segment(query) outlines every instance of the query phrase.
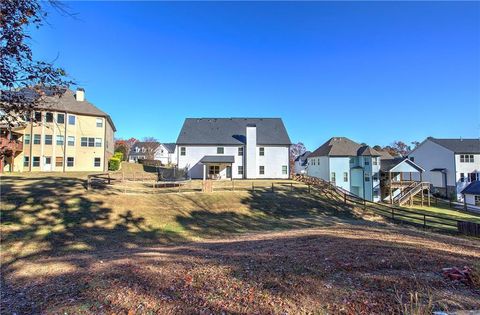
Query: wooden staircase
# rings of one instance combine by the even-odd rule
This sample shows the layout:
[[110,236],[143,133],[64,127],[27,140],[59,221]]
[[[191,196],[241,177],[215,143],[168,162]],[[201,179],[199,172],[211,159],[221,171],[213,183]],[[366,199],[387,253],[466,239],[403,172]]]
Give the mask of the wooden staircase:
[[401,206],[402,206],[409,202],[410,202],[411,206],[413,202],[413,198],[418,194],[421,194],[422,199],[423,197],[423,191],[424,189],[428,189],[430,184],[427,182],[414,182],[408,186],[398,195],[394,198],[394,203],[396,203]]

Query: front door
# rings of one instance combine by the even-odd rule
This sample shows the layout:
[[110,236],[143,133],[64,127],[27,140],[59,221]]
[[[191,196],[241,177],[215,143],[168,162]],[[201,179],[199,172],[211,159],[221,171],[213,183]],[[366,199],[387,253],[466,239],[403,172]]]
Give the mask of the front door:
[[232,178],[232,168],[231,166],[227,166],[226,169],[226,177],[228,178]]
[[50,157],[45,157],[44,166],[44,170],[47,171],[51,171],[52,169],[52,158]]

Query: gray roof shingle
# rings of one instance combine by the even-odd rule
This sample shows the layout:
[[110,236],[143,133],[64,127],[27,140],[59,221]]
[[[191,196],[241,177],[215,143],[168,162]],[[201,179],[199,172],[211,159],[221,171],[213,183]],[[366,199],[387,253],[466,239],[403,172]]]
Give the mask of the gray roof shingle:
[[345,137],[333,137],[330,139],[314,151],[312,153],[309,157],[330,156],[369,156],[378,156],[382,155],[379,152],[368,146],[364,146],[353,141]]
[[176,143],[162,143],[162,145],[166,148],[169,153],[173,153],[174,152],[176,147]]
[[427,139],[454,152],[457,153],[480,153],[480,139],[441,139],[429,137]]
[[464,194],[480,195],[480,181],[474,181],[468,185],[461,193]]
[[177,140],[177,145],[238,145],[245,144],[246,138],[246,129],[247,125],[255,125],[257,129],[257,144],[262,145],[290,145],[291,141],[281,118],[186,118]]
[[235,159],[234,160],[234,156],[230,155],[206,155],[208,156],[204,156],[200,161],[202,163],[234,163]]

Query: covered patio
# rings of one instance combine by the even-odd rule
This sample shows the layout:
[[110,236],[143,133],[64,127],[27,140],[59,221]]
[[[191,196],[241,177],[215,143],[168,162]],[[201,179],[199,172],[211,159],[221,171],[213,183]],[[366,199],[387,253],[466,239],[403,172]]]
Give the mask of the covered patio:
[[401,205],[409,201],[413,203],[413,198],[416,194],[421,193],[422,203],[423,206],[423,189],[429,189],[429,183],[424,183],[422,174],[425,170],[407,158],[394,158],[396,159],[381,160],[381,180],[382,200],[392,204],[397,203]]
[[210,179],[220,180],[225,179],[232,179],[232,165],[235,160],[234,156],[230,155],[208,155],[203,157],[200,161],[203,165],[203,180]]

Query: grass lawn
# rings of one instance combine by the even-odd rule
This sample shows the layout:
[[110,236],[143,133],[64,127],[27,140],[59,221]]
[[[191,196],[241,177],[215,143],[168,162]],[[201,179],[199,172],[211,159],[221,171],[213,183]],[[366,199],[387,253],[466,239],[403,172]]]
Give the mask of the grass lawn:
[[86,191],[84,178],[47,176],[9,176],[1,178],[2,313],[71,313],[80,314],[103,313],[171,314],[216,313],[392,313],[408,301],[409,292],[420,292],[420,304],[427,305],[430,297],[438,309],[480,308],[479,292],[460,283],[453,284],[441,276],[441,267],[473,265],[480,260],[480,245],[478,241],[436,234],[362,218],[359,212],[322,196],[299,189],[290,190],[228,191],[210,193],[156,194],[126,194],[105,190]]
[[449,208],[448,206],[444,206],[438,205],[439,206],[431,205],[430,207],[426,206],[423,207],[419,205],[414,205],[411,209],[426,213],[427,214],[437,215],[449,217],[453,219],[460,220],[464,220],[473,222],[480,223],[480,215],[469,212],[467,212],[460,210]]

